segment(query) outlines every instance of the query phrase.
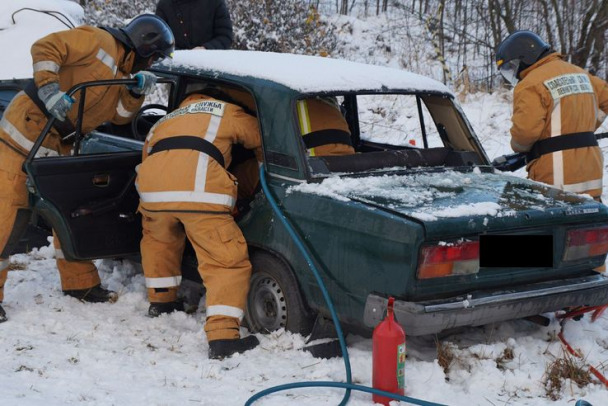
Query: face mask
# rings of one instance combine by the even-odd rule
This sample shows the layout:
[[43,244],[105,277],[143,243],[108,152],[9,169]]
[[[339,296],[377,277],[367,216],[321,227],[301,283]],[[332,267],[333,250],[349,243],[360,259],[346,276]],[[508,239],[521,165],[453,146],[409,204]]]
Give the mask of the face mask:
[[149,57],[145,58],[141,57],[138,55],[136,55],[131,74],[132,73],[139,72],[139,71],[148,69],[154,62],[153,57]]
[[151,58],[151,65],[157,62],[160,62],[168,58],[164,55],[159,53],[155,53]]
[[514,87],[519,81],[517,74],[519,69],[520,63],[520,59],[514,59],[504,63],[499,66],[499,71],[504,78],[508,82]]

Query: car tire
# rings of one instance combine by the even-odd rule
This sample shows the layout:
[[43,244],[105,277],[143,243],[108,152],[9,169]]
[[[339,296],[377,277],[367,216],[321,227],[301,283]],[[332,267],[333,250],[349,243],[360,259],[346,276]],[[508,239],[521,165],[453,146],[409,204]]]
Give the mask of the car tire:
[[306,336],[310,333],[315,318],[304,302],[296,279],[288,265],[280,259],[270,254],[262,252],[254,252],[250,258],[253,268],[247,302],[244,324],[253,332],[265,334],[283,328],[288,331]]

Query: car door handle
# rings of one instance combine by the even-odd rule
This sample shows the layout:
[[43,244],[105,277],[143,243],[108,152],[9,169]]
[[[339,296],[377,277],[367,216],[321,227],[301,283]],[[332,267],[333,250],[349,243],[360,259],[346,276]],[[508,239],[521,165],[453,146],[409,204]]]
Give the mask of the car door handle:
[[[77,208],[70,214],[72,218],[80,217],[90,215],[100,215],[111,211],[117,208],[125,198],[130,190],[132,189],[136,176],[136,172],[133,172],[118,195],[114,197],[84,205]],[[110,181],[110,174],[103,174],[93,176],[93,185],[101,187],[108,186]],[[129,220],[129,215],[124,213],[119,213],[119,218]],[[99,185],[96,183],[98,180],[101,184]]]
[[98,174],[93,176],[92,181],[93,185],[99,187],[105,187],[109,186],[110,182],[110,175],[108,174]]
[[79,207],[72,212],[71,215],[72,218],[80,217],[90,215],[101,215],[113,210],[119,205],[120,199],[115,198],[111,198],[102,201]]

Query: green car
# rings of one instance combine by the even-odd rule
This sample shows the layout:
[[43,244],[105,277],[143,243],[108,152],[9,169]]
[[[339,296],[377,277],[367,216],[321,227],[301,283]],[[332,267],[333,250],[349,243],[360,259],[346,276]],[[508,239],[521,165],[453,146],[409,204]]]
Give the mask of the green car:
[[[174,59],[154,66],[153,70],[160,78],[155,99],[143,107],[130,127],[105,124],[89,134],[77,134],[73,156],[37,157],[34,149],[26,161],[32,210],[59,233],[65,257],[75,260],[125,257],[137,259],[141,232],[137,193],[134,186],[135,168],[140,161],[142,140],[162,111],[172,111],[190,91],[212,86],[258,118],[263,140],[263,187],[238,202],[238,222],[248,242],[253,269],[245,322],[253,332],[268,332],[282,328],[305,335],[331,314],[311,267],[318,271],[345,331],[368,336],[384,315],[389,296],[395,299],[395,316],[409,336],[426,335],[461,326],[473,326],[533,316],[574,306],[608,303],[608,278],[593,270],[604,264],[608,250],[608,208],[596,201],[495,170],[450,90],[435,80],[400,70],[327,58],[246,51],[178,51]],[[320,157],[306,152],[297,108],[299,101],[314,98],[332,100],[342,110],[356,154]],[[182,272],[187,280],[200,282],[192,249],[186,250]],[[252,157],[251,152],[235,146],[231,168]],[[76,86],[73,93],[97,85],[125,85],[125,80]]]

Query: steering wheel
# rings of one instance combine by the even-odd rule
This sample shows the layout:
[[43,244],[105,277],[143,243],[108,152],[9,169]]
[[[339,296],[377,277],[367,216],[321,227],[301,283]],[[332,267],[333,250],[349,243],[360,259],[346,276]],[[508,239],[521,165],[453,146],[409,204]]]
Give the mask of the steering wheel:
[[131,123],[131,130],[134,138],[138,140],[144,141],[150,128],[163,116],[159,115],[143,115],[146,111],[155,109],[162,110],[166,113],[168,112],[167,106],[160,104],[149,104],[141,107],[133,119]]

